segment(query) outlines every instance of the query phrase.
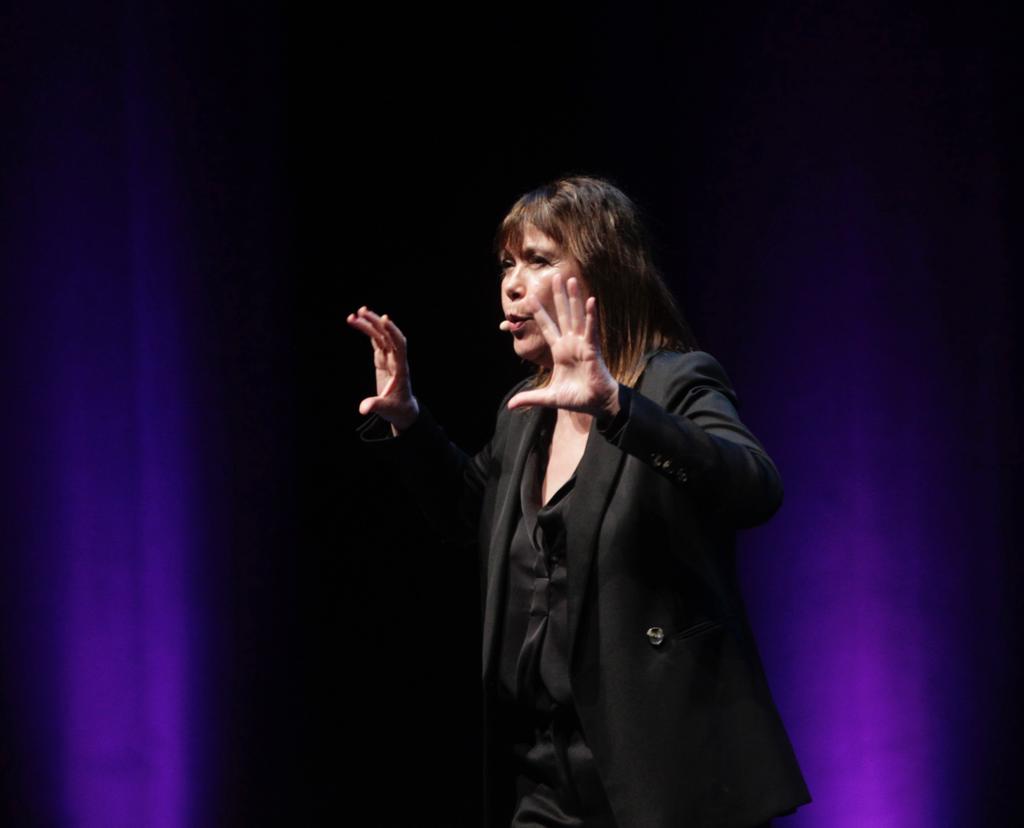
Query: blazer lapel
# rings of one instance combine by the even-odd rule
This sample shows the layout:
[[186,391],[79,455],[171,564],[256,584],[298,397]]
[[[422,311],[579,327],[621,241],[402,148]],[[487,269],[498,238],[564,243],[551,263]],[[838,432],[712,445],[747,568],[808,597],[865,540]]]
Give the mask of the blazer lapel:
[[[574,649],[591,573],[596,555],[600,530],[607,511],[607,507],[625,460],[626,453],[608,441],[596,430],[596,419],[591,425],[587,446],[577,471],[577,479],[572,496],[570,527],[567,534],[568,598],[568,634],[570,671],[573,661]],[[646,365],[659,349],[653,349],[644,355],[645,368],[635,386],[637,392],[642,389],[646,375]]]
[[567,534],[568,602],[568,620],[569,664],[572,664],[574,645],[596,551],[598,536],[615,483],[624,462],[625,454],[596,431],[596,423],[592,423],[586,449],[579,465],[570,508],[571,518]]
[[487,558],[487,580],[484,607],[483,636],[483,678],[487,680],[495,653],[500,620],[499,613],[503,609],[506,584],[508,554],[519,513],[520,488],[525,460],[534,441],[540,424],[542,409],[537,406],[511,416],[511,431],[508,442],[512,465],[510,474],[506,477],[496,496],[496,514],[486,552]]

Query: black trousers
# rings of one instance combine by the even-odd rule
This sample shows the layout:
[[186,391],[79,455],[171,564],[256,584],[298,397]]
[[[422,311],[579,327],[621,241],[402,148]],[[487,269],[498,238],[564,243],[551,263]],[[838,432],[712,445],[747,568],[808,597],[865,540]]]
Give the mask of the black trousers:
[[[575,709],[570,706],[557,708],[551,715],[507,706],[502,709],[503,729],[511,746],[511,760],[508,767],[515,779],[515,800],[509,828],[617,828],[590,749],[585,740]],[[750,828],[771,828],[771,821]]]
[[515,776],[516,804],[510,824],[512,828],[617,828],[590,749],[585,740],[575,709],[571,706],[558,707],[552,714],[516,711],[511,722],[512,748],[512,766]]

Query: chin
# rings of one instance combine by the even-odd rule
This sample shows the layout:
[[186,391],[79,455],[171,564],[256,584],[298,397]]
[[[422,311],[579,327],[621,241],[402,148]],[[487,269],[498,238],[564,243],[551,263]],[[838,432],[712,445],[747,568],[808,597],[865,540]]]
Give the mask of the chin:
[[539,366],[550,366],[551,361],[550,356],[550,352],[546,346],[536,347],[538,346],[531,347],[528,343],[517,341],[514,348],[517,355],[522,359]]

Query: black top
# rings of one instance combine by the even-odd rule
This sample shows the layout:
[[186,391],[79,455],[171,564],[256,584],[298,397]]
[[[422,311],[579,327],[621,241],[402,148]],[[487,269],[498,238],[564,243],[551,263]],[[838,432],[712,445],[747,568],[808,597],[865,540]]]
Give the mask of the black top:
[[[570,523],[571,497],[576,481],[576,473],[541,507],[543,477],[548,463],[551,439],[557,414],[556,409],[546,409],[535,442],[525,462],[520,489],[520,517],[512,539],[508,561],[508,590],[504,613],[499,675],[499,693],[503,699],[537,711],[548,712],[557,706],[569,706],[572,700],[569,680],[566,545],[566,528]],[[629,418],[629,395],[620,394],[620,413],[608,423],[598,422],[598,428],[612,439]]]
[[505,607],[500,669],[500,692],[504,699],[540,711],[551,711],[555,705],[568,705],[571,701],[567,657],[567,612],[566,527],[576,473],[541,507],[540,503],[543,477],[546,468],[554,419],[554,410],[546,412],[538,433],[538,438],[525,463],[520,490],[520,517],[512,540],[509,557],[508,599]]

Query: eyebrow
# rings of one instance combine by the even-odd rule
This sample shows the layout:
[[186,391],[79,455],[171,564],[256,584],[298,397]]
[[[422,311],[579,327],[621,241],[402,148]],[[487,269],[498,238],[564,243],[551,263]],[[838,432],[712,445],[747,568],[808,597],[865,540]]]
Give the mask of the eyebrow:
[[[553,257],[556,253],[555,249],[543,247],[531,247],[523,248],[522,253],[524,258],[528,258],[535,254],[549,257]],[[507,247],[501,251],[500,259],[503,259],[511,255],[511,251]]]

